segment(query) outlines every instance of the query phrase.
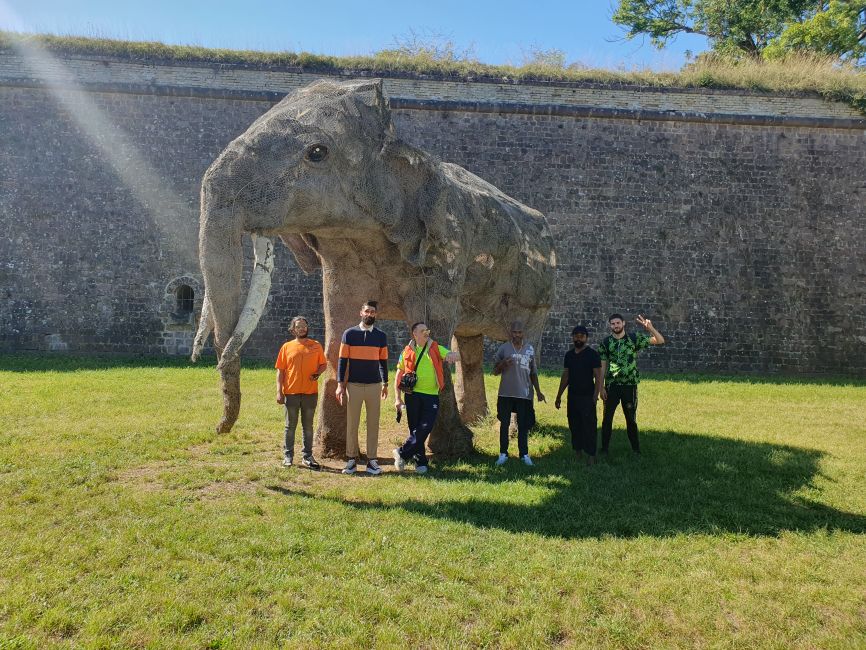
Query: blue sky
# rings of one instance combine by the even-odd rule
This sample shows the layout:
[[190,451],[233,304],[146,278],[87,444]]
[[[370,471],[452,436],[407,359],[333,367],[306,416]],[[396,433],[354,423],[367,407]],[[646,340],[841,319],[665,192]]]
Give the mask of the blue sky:
[[453,41],[458,51],[470,49],[483,62],[520,64],[532,50],[563,50],[569,62],[579,62],[593,67],[677,69],[684,63],[686,49],[698,54],[708,46],[702,37],[684,36],[660,52],[646,40],[622,41],[622,30],[609,19],[617,0],[589,0],[520,2],[509,0],[490,1],[442,0],[435,2],[403,2],[331,0],[316,2],[249,0],[234,2],[187,0],[151,0],[147,2],[116,0],[0,0],[0,29],[82,35],[242,49],[303,51],[337,55],[365,54],[391,46],[415,33],[422,38],[437,37]]

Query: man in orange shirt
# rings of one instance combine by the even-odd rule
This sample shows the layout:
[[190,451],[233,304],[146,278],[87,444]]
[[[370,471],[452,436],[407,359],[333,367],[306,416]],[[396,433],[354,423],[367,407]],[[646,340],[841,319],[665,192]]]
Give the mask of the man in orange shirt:
[[303,434],[303,464],[310,469],[321,469],[312,454],[313,434],[313,418],[317,402],[318,385],[317,380],[326,368],[326,361],[321,343],[308,338],[308,320],[304,317],[298,316],[292,319],[289,331],[296,339],[287,342],[281,347],[275,365],[277,372],[276,384],[277,392],[276,400],[278,404],[284,404],[286,412],[286,420],[284,436],[284,456],[283,465],[289,467],[293,465],[295,434],[300,411]]

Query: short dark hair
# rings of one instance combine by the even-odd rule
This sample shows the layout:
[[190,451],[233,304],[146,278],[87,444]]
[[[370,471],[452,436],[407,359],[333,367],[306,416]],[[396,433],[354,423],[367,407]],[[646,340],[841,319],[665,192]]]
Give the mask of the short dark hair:
[[362,306],[362,308],[366,307],[370,307],[374,309],[378,310],[378,301],[374,300],[371,299],[364,302]]
[[410,333],[414,333],[414,331],[418,325],[425,324],[426,326],[426,321],[420,321],[413,323],[410,328]]
[[613,321],[611,320],[618,319],[624,321],[626,320],[623,317],[620,313],[612,313],[608,318],[608,322]]

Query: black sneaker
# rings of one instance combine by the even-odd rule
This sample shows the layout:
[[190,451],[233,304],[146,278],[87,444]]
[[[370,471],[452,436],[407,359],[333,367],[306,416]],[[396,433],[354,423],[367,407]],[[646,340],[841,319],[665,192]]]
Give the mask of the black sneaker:
[[321,467],[319,463],[315,460],[313,456],[304,457],[302,461],[303,465],[308,468],[314,470],[319,470]]

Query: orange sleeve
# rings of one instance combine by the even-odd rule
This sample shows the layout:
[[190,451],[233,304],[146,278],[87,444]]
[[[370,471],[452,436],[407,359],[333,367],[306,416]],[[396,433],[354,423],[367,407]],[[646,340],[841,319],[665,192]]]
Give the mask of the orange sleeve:
[[325,364],[327,363],[327,360],[324,354],[323,349],[320,344],[320,346],[318,346],[318,357],[317,361],[318,365]]
[[341,343],[340,348],[339,354],[340,358],[346,359],[350,358],[351,348],[350,344],[345,343]]
[[287,366],[285,355],[285,346],[281,346],[278,356],[275,363],[275,368],[285,370]]
[[379,360],[383,361],[387,361],[388,357],[388,348],[386,347],[381,347],[379,350]]

